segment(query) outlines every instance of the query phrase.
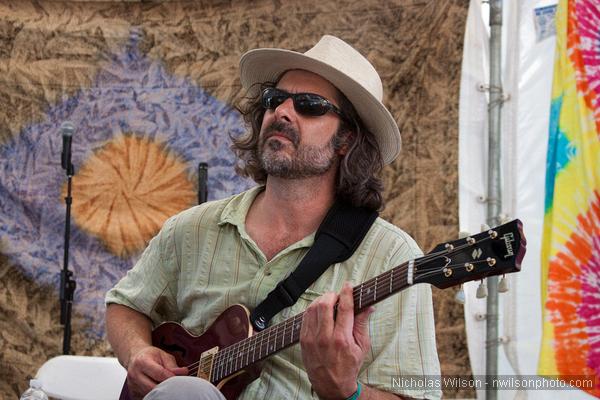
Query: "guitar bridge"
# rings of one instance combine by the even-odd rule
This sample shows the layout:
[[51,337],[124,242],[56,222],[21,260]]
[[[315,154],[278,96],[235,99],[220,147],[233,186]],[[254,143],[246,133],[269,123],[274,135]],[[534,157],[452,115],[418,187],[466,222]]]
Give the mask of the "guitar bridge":
[[197,376],[210,382],[211,376],[212,367],[214,362],[214,358],[215,354],[219,351],[217,346],[216,346],[202,353],[200,357]]

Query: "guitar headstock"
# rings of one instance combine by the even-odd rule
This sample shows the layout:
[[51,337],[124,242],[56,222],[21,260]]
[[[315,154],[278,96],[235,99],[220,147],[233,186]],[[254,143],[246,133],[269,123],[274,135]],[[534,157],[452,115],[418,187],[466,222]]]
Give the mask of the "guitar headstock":
[[446,243],[440,244],[420,260],[419,264],[415,266],[414,277],[414,283],[429,283],[441,289],[460,284],[469,281],[478,280],[491,276],[515,272],[521,270],[521,263],[526,251],[526,240],[523,234],[521,221],[517,219],[476,235]]

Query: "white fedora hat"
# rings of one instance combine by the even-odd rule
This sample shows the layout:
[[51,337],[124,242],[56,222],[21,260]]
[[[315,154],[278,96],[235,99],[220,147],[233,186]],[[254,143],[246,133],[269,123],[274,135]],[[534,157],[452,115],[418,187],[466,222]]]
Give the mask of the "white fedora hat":
[[307,70],[321,76],[329,81],[347,97],[368,129],[373,133],[378,143],[383,162],[388,165],[397,157],[401,148],[401,136],[396,122],[391,114],[382,103],[383,89],[381,80],[377,72],[368,60],[347,43],[336,37],[325,34],[315,46],[304,53],[300,53],[288,50],[273,48],[265,48],[250,50],[243,55],[240,61],[240,76],[243,87],[250,90],[259,90],[258,85],[253,89],[254,84],[275,81],[285,71],[295,69]]

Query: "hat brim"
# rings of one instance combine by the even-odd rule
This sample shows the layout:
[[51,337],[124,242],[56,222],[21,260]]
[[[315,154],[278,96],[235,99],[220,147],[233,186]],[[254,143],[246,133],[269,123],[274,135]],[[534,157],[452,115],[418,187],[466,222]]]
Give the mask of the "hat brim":
[[312,72],[325,78],[344,94],[352,104],[365,125],[373,134],[377,141],[384,164],[390,164],[401,151],[401,136],[397,125],[393,117],[386,107],[366,89],[356,81],[337,69],[325,63],[300,53],[284,49],[267,48],[252,50],[244,54],[240,61],[240,75],[242,86],[249,90],[249,95],[257,95],[260,88],[258,84],[266,82],[274,82],[285,70],[300,69]]

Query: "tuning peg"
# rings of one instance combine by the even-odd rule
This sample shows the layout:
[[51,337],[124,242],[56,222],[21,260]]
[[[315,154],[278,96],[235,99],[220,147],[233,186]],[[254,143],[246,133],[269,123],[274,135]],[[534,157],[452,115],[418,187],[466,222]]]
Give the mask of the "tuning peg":
[[498,220],[500,224],[503,224],[509,222],[511,219],[509,215],[504,213],[502,213],[498,215]]
[[464,304],[465,302],[465,295],[463,287],[463,285],[460,285],[460,287],[458,291],[456,292],[455,297],[455,301],[460,304]]
[[508,281],[504,275],[503,275],[498,285],[498,292],[500,293],[504,293],[509,291],[509,285]]
[[480,284],[477,289],[476,294],[476,298],[480,298],[479,299],[487,297],[488,293],[486,284],[481,280]]
[[470,236],[471,234],[468,232],[464,231],[460,231],[458,235],[459,239],[462,239]]

